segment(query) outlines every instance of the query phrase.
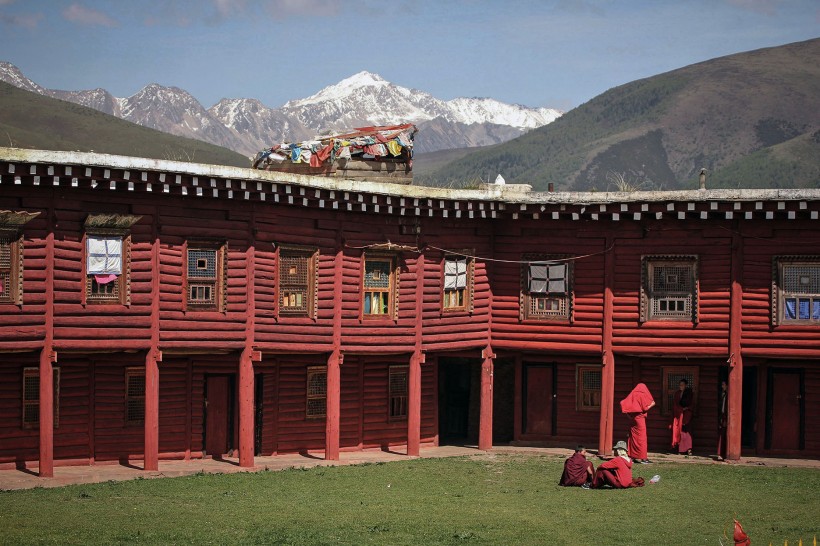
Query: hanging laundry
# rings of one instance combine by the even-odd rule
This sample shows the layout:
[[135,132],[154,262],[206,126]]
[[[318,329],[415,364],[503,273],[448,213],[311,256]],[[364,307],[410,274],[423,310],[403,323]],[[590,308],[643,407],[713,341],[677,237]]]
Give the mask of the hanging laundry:
[[301,162],[310,164],[311,162],[311,158],[313,155],[312,151],[308,149],[301,149]]
[[100,274],[98,275],[94,275],[94,278],[98,285],[103,285],[108,284],[118,279],[118,275],[114,274]]
[[402,146],[395,140],[390,140],[386,145],[391,155],[396,156],[401,155],[402,151]]
[[351,157],[351,152],[349,147],[348,146],[344,146],[339,149],[338,155],[337,153],[337,158],[342,159],[350,159]]
[[291,156],[291,161],[294,163],[299,163],[302,152],[301,147],[297,144],[290,144]]

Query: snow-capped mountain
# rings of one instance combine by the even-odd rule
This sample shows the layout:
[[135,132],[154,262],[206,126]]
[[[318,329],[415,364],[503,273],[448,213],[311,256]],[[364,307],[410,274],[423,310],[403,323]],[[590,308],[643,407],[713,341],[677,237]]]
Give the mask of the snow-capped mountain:
[[552,122],[563,113],[558,110],[507,104],[490,98],[459,98],[444,102],[423,91],[398,86],[366,70],[325,88],[307,98],[289,101],[280,108],[271,108],[254,99],[224,99],[207,110],[184,89],[151,84],[128,98],[117,98],[104,89],[81,91],[47,90],[27,78],[13,64],[0,62],[0,80],[29,91],[80,104],[146,126],[173,134],[197,139],[226,147],[250,156],[262,148],[284,141],[300,141],[317,135],[345,131],[358,126],[414,122],[421,129],[416,138],[416,149],[421,152],[495,144],[509,140],[531,129]]

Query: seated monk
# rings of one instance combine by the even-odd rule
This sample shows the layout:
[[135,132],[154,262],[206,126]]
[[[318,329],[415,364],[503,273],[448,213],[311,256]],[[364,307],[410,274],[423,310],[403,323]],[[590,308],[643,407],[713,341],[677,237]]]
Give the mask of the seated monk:
[[586,451],[584,447],[580,445],[576,447],[574,454],[565,461],[564,468],[559,484],[561,486],[581,486],[592,482],[594,471],[594,467],[592,463],[586,460]]
[[616,457],[599,465],[594,477],[591,488],[601,488],[607,486],[614,488],[629,488],[632,483],[632,462],[627,453],[627,446],[625,441],[620,441],[612,448]]

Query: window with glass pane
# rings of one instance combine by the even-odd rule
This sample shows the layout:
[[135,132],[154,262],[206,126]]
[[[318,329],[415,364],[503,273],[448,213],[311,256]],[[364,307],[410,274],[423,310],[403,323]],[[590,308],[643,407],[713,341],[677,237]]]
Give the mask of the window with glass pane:
[[814,261],[810,259],[803,261],[789,261],[781,259],[778,263],[778,271],[779,275],[777,290],[779,298],[779,323],[812,324],[820,324],[820,260]]
[[126,383],[125,387],[126,391],[125,419],[127,424],[140,424],[144,422],[145,410],[145,367],[126,368]]
[[279,253],[279,297],[280,313],[290,315],[312,316],[314,312],[315,253],[313,252],[288,249],[282,248]]
[[326,413],[327,383],[327,371],[326,367],[311,367],[307,369],[306,404],[306,418],[314,418],[325,417]]
[[568,318],[570,305],[570,264],[563,262],[553,262],[536,260],[524,264],[521,309],[522,319],[553,319]]
[[442,307],[446,310],[466,310],[469,304],[471,279],[470,278],[472,270],[470,259],[463,256],[446,256],[444,263],[444,274],[443,297]]
[[577,368],[577,379],[576,406],[578,410],[596,410],[600,409],[601,399],[602,372],[601,366],[593,365],[579,365]]
[[394,312],[394,279],[393,260],[389,258],[366,258],[364,267],[363,290],[362,298],[363,306],[363,317],[392,317]]
[[[23,404],[22,412],[23,416],[23,428],[34,428],[39,426],[40,407],[39,406],[40,396],[39,392],[40,384],[39,368],[24,368],[23,373],[23,394],[22,398]],[[59,426],[59,400],[60,378],[60,368],[54,366],[53,371],[53,389],[54,403],[53,401],[54,425],[55,428]]]
[[205,248],[189,246],[187,252],[187,303],[189,307],[206,310],[219,310],[220,282],[222,271],[220,261],[222,257],[222,251],[218,248]]
[[674,256],[662,257],[644,256],[642,265],[641,310],[642,320],[694,321],[696,317],[696,305],[697,299],[696,286],[697,262],[695,257],[685,256]]
[[406,418],[408,410],[408,375],[409,371],[407,366],[390,366],[389,371],[389,418]]

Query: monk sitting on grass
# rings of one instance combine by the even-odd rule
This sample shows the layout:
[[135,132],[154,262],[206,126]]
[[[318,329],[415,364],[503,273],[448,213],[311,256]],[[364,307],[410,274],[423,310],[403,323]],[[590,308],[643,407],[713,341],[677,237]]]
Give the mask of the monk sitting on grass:
[[565,461],[563,473],[559,483],[560,486],[581,486],[591,483],[594,475],[594,465],[586,459],[586,451],[584,447],[580,445],[575,448],[574,454]]
[[[625,441],[618,441],[613,449],[615,455],[612,459],[601,464],[596,471],[591,487],[596,489],[605,487],[618,488],[628,488],[632,486],[632,462],[627,453],[627,446]],[[584,485],[584,489],[591,486]]]

